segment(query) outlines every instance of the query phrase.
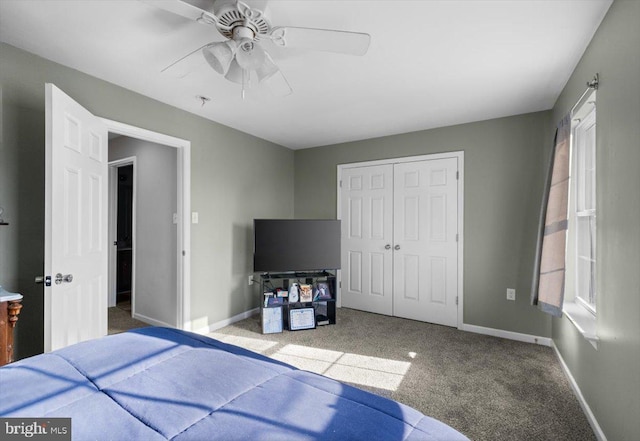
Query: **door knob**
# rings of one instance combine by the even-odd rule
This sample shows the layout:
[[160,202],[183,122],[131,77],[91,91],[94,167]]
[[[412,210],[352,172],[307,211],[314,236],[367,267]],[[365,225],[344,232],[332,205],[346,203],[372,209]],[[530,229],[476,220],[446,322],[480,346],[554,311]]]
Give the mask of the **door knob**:
[[400,245],[395,245],[394,250],[400,250]]
[[55,277],[55,282],[56,284],[60,284],[64,282],[67,283],[69,283],[73,281],[73,276],[70,274],[64,275],[64,277],[61,273],[57,273]]
[[391,245],[390,244],[386,244],[384,248],[387,250],[391,249]]

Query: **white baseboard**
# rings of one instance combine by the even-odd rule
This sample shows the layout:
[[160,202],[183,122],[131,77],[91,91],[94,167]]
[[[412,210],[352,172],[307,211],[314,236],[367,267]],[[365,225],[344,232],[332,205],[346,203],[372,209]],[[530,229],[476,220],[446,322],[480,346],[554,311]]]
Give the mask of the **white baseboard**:
[[193,332],[198,334],[205,335],[215,331],[219,329],[250,317],[254,315],[259,313],[260,309],[255,307],[254,309],[246,311],[242,313],[229,318],[192,331]]
[[543,337],[527,334],[520,333],[485,327],[467,324],[463,324],[459,329],[464,331],[487,335],[523,342],[536,344],[550,347],[552,346],[552,342],[551,338]]
[[598,423],[588,404],[584,398],[578,385],[555,344],[551,344],[553,348],[562,368],[565,375],[569,381],[575,395],[593,431],[596,437],[600,441],[607,441],[606,437]]
[[175,325],[172,325],[143,315],[141,314],[135,313],[131,316],[135,319],[146,323],[155,326],[164,327],[175,328]]

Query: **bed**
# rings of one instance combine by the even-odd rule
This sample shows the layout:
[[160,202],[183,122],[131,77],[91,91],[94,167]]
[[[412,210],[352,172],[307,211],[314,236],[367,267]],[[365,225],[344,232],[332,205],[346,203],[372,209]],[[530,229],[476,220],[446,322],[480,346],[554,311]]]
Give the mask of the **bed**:
[[29,358],[0,368],[0,417],[70,417],[74,440],[286,440],[467,440],[464,436],[450,427],[405,405],[313,373],[306,372],[242,348],[199,335],[173,329],[152,327],[140,329],[74,345],[63,349]]

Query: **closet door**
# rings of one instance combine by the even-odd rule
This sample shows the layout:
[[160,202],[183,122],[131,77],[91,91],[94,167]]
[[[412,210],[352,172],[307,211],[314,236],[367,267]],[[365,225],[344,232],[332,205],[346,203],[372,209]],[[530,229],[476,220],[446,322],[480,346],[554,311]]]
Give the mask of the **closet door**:
[[392,277],[393,191],[393,164],[380,165],[345,169],[341,177],[342,261],[342,306],[380,314],[392,315]]
[[457,326],[457,208],[457,158],[440,159],[394,164],[394,226],[393,315],[401,317],[450,326]]

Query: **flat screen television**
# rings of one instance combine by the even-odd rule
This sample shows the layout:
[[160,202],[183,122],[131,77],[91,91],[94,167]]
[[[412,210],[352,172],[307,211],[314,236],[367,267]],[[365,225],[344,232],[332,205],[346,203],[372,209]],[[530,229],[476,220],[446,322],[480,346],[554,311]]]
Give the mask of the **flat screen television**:
[[305,272],[340,269],[340,257],[341,221],[328,219],[322,220],[260,219],[254,219],[254,272]]

